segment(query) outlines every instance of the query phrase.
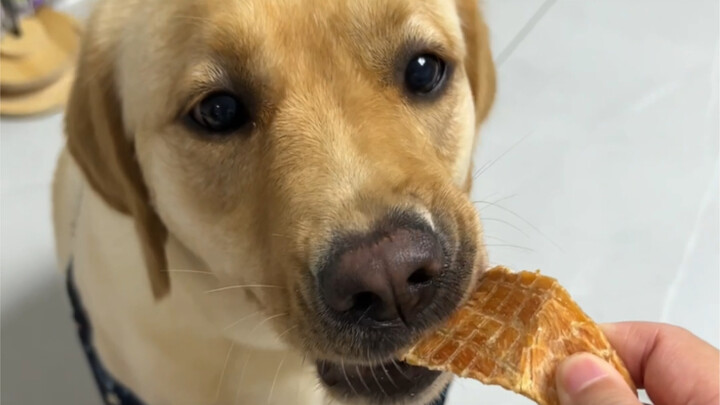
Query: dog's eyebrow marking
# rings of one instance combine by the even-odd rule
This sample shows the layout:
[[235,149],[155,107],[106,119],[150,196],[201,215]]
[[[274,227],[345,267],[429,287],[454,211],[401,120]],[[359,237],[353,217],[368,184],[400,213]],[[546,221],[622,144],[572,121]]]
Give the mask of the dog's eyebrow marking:
[[373,70],[390,68],[395,69],[405,64],[410,57],[419,52],[436,54],[452,64],[457,64],[461,63],[465,55],[464,41],[459,29],[450,28],[448,32],[448,25],[436,20],[427,13],[420,10],[396,10],[387,24],[375,24],[362,21],[353,21],[349,27],[342,28],[353,42],[349,46],[362,56],[365,64]]
[[441,25],[422,13],[413,13],[407,19],[402,28],[407,41],[411,41],[424,43],[436,48],[444,53],[461,56],[465,56],[465,42],[459,29],[453,29],[449,32],[447,25]]
[[208,83],[217,83],[230,84],[227,73],[216,63],[212,61],[207,61],[192,67],[189,75],[191,82],[197,86],[205,85]]
[[436,25],[430,21],[427,20],[424,16],[417,14],[413,14],[408,18],[403,27],[403,30],[412,38],[421,38],[425,41],[432,43],[436,43],[440,44],[448,42],[448,38],[437,30]]
[[184,83],[178,86],[178,94],[173,99],[179,100],[178,115],[184,115],[195,103],[199,101],[199,97],[210,92],[218,90],[232,90],[232,83],[224,69],[218,64],[211,61],[207,61],[196,65],[189,67],[183,79]]

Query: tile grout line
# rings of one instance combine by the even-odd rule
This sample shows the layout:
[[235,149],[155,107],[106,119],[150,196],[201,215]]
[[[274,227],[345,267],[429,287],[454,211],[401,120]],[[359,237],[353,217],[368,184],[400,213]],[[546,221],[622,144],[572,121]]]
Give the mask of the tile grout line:
[[496,64],[499,68],[508,59],[515,50],[533,30],[538,23],[547,13],[558,0],[545,0],[543,3],[507,46],[500,53],[496,59]]

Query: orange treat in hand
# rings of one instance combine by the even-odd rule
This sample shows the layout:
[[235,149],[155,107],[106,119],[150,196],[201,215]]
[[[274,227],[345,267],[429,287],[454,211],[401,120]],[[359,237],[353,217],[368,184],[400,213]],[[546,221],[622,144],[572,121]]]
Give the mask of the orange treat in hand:
[[503,267],[496,267],[482,275],[475,290],[465,305],[460,308],[443,327],[425,337],[409,350],[403,360],[411,364],[435,370],[449,371],[459,376],[472,378],[486,384],[495,384],[523,395],[542,405],[557,405],[558,401],[554,378],[555,370],[561,361],[574,353],[589,352],[609,362],[621,373],[631,387],[635,389],[628,371],[600,329],[577,305],[555,279],[531,272],[513,273]]

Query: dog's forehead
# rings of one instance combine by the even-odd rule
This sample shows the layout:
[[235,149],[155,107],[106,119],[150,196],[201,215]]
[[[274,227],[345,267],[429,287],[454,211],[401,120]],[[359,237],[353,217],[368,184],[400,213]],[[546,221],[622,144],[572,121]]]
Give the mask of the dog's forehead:
[[[361,64],[391,64],[391,59],[406,43],[414,41],[441,46],[458,61],[464,59],[465,47],[455,0],[286,0],[278,1],[256,0],[156,0],[137,5],[143,15],[133,19],[135,25],[128,30],[119,60],[123,94],[129,99],[147,97],[147,87],[138,86],[134,77],[141,73],[147,83],[152,83],[156,95],[177,104],[173,111],[181,108],[196,90],[227,82],[231,78],[247,82],[268,83],[276,89],[284,89],[283,81],[298,82],[322,81],[329,76],[337,77],[356,71]],[[153,105],[166,105],[160,100]],[[153,115],[148,112],[138,115]]]
[[371,46],[378,41],[392,42],[414,36],[451,46],[462,46],[462,34],[454,0],[332,0],[291,0],[277,1],[255,0],[206,0],[199,3],[202,10],[198,10],[198,2],[192,6],[206,20],[208,28],[205,40],[211,45],[234,46],[248,48],[262,46],[272,48],[269,52],[284,51],[280,54],[292,54],[294,50],[311,51],[317,49],[327,50],[332,48],[365,45]]
[[186,2],[181,11],[195,13],[226,23],[234,19],[237,27],[265,27],[270,29],[291,28],[299,24],[307,29],[307,24],[324,27],[337,22],[347,28],[358,28],[372,26],[382,26],[386,27],[400,24],[411,15],[426,13],[441,21],[456,12],[455,0],[359,0],[288,0],[278,1],[256,0],[195,0]]

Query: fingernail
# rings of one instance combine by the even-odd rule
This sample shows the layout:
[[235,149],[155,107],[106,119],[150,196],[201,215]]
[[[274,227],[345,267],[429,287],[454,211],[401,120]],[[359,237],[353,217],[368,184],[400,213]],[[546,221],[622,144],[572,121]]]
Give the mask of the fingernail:
[[567,360],[563,367],[562,376],[562,382],[566,392],[572,396],[582,391],[595,382],[608,376],[607,370],[596,357],[588,354],[580,354],[574,356]]

